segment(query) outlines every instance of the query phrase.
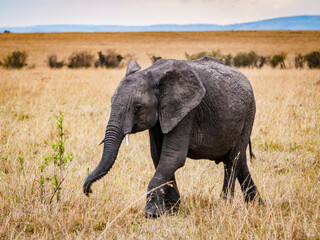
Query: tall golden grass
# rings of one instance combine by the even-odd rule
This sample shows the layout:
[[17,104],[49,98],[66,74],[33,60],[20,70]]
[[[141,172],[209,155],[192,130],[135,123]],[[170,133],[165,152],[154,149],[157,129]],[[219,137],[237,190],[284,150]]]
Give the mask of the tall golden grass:
[[[224,53],[233,53],[254,50],[261,54],[271,54],[285,51],[292,56],[299,52],[304,53],[318,49],[319,32],[207,32],[203,33],[146,33],[8,34],[0,36],[0,56],[17,49],[29,52],[29,64],[36,64],[36,69],[10,70],[0,69],[0,239],[299,239],[320,239],[320,70],[301,70],[289,69],[285,70],[265,68],[261,69],[240,69],[252,82],[257,104],[257,111],[252,136],[253,150],[257,158],[248,163],[255,182],[266,205],[245,204],[240,188],[237,183],[235,197],[232,203],[222,201],[218,198],[222,188],[223,166],[207,160],[197,161],[188,159],[185,166],[177,171],[177,179],[182,199],[181,208],[177,214],[152,220],[144,218],[145,192],[154,170],[149,150],[148,132],[132,135],[129,147],[122,145],[115,164],[108,175],[93,185],[93,193],[88,199],[82,192],[82,184],[89,170],[93,170],[99,161],[102,149],[98,144],[104,134],[110,110],[110,97],[127,69],[89,69],[71,70],[66,68],[50,71],[45,62],[48,55],[54,53],[62,58],[77,50],[90,50],[94,53],[99,50],[113,48],[124,54],[134,54],[143,67],[150,65],[149,54],[170,58],[184,58],[184,52],[190,53],[219,48]],[[62,185],[62,202],[40,203],[40,189],[38,180],[40,175],[39,165],[45,157],[52,154],[51,142],[58,140],[54,117],[60,112],[64,113],[65,146],[66,152],[74,152],[74,158],[65,171],[66,178]],[[51,183],[46,181],[47,195],[52,195]],[[24,164],[20,164],[18,157],[24,157]],[[54,171],[51,165],[47,171]]]

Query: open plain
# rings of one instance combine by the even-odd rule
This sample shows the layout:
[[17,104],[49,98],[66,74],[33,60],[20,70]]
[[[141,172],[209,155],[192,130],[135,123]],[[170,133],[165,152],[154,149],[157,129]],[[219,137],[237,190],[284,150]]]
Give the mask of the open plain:
[[[17,70],[0,69],[0,239],[305,239],[320,239],[320,70],[294,69],[294,56],[298,53],[305,54],[312,51],[319,51],[320,31],[244,31],[240,32],[129,33],[68,33],[46,34],[0,34],[0,60],[14,50],[26,51],[28,55],[28,64],[36,67]],[[173,216],[164,216],[157,219],[146,219],[143,214],[147,185],[154,172],[149,149],[148,131],[130,136],[130,146],[122,144],[115,164],[108,174],[93,185],[93,194],[88,198],[82,193],[82,185],[89,171],[93,170],[101,159],[102,147],[97,145],[103,137],[110,110],[110,100],[113,92],[126,71],[125,67],[110,69],[93,68],[83,69],[50,69],[47,65],[47,56],[55,53],[59,59],[66,59],[74,51],[89,51],[94,54],[111,48],[125,56],[129,55],[144,68],[150,66],[152,55],[167,58],[185,59],[185,53],[193,53],[220,49],[223,54],[254,51],[259,54],[270,55],[282,52],[287,52],[287,69],[272,69],[269,65],[260,69],[240,68],[252,83],[257,105],[257,111],[251,139],[256,158],[249,162],[249,167],[265,205],[245,204],[238,182],[233,203],[221,201],[219,197],[223,181],[223,166],[207,160],[196,161],[188,159],[185,166],[177,171],[176,176],[182,200],[180,210]],[[58,141],[55,115],[64,114],[63,128],[65,153],[73,152],[73,159],[63,171],[64,180],[61,184],[61,200],[49,202],[53,192],[52,180],[45,180],[41,188],[41,175],[52,176],[57,172],[51,158],[42,172],[40,167],[46,157],[54,155],[51,143]]]

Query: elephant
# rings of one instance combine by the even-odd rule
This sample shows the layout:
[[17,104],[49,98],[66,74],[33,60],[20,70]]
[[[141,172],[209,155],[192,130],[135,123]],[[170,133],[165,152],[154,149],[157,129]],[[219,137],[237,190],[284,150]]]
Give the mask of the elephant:
[[206,57],[196,60],[185,60],[161,59],[142,71],[137,61],[131,61],[128,65],[125,76],[120,82],[111,99],[111,112],[103,141],[104,145],[103,153],[99,164],[87,177],[83,186],[84,193],[88,196],[91,191],[91,184],[101,178],[110,170],[114,163],[123,139],[130,134],[148,130],[149,134],[151,155],[155,169],[155,173],[149,183],[145,211],[146,217],[158,217],[163,214],[177,211],[181,200],[175,176],[175,172],[184,165],[187,157],[193,159],[206,159],[224,164],[224,178],[221,199],[233,199],[236,177],[239,182],[246,202],[252,201],[256,198],[261,200],[256,186],[248,170],[246,152],[249,143],[251,157],[252,155],[250,138],[256,110],[255,100],[251,84],[247,78],[235,68],[226,65],[214,58]]

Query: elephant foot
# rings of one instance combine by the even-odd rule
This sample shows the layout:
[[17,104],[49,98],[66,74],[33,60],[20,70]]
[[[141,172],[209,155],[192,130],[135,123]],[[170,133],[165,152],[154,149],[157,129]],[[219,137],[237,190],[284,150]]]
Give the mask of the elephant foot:
[[265,205],[258,192],[254,192],[256,193],[252,193],[249,195],[250,194],[245,195],[245,200],[247,203],[252,202],[258,202],[258,205],[262,206],[266,206]]
[[167,214],[172,215],[179,210],[180,204],[180,199],[178,202],[174,203],[167,201],[166,200],[165,205],[164,207],[160,205],[160,207],[156,204],[151,202],[147,203],[145,210],[145,216],[148,218],[156,218],[161,216],[162,215]]
[[222,192],[220,195],[220,199],[224,201],[225,202],[227,202],[232,203],[233,201],[234,196],[232,193],[231,195],[227,193]]
[[166,211],[164,207],[162,205],[162,207],[154,203],[150,202],[148,203],[147,204],[145,210],[145,216],[148,218],[155,218],[159,217],[165,213]]
[[171,215],[172,215],[179,210],[181,201],[179,200],[176,202],[174,202],[166,201],[165,207],[166,209],[166,213],[170,214]]

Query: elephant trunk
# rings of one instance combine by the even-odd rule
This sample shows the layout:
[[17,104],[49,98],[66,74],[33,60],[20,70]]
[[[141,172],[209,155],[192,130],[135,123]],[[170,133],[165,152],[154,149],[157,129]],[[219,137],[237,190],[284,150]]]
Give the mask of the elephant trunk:
[[84,193],[88,196],[91,191],[90,186],[91,188],[91,184],[106,175],[113,165],[117,156],[122,140],[124,137],[123,131],[121,131],[117,124],[113,124],[109,122],[107,128],[105,135],[104,142],[104,147],[103,154],[101,160],[99,164],[94,171],[90,174],[89,175],[85,181],[83,188]]

